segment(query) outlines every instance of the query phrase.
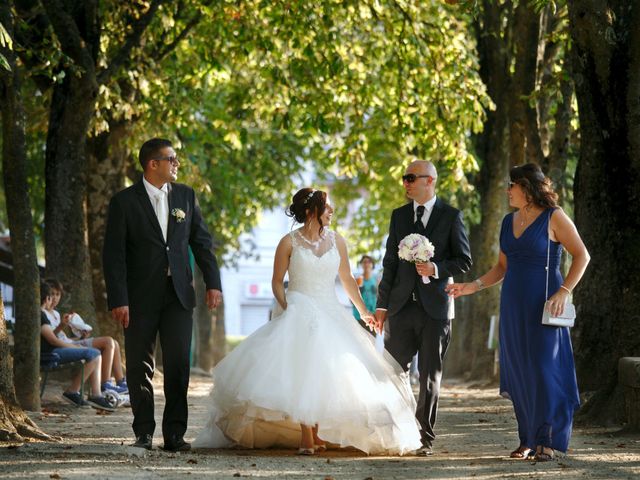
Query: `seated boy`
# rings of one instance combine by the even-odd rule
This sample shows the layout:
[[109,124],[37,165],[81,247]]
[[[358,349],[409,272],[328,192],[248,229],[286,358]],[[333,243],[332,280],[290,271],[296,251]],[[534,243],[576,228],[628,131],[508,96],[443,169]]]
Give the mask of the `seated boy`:
[[[123,371],[121,354],[119,344],[112,338],[107,336],[95,337],[90,337],[91,327],[85,324],[77,314],[71,313],[66,314],[61,317],[59,312],[55,309],[58,305],[64,290],[61,282],[56,279],[47,279],[46,282],[51,289],[52,299],[50,308],[45,311],[55,334],[63,341],[86,347],[91,347],[99,350],[102,357],[101,377],[103,381],[101,391],[112,390],[119,394],[128,393],[128,388]],[[82,328],[77,329],[79,334],[76,338],[68,338],[64,331],[64,327],[70,325],[72,320]],[[115,378],[116,384],[111,382],[112,374]],[[75,335],[75,328],[71,325]]]
[[[110,411],[115,411],[115,406],[101,394],[100,385],[100,377],[101,359],[100,350],[84,347],[63,341],[55,335],[45,311],[51,307],[51,293],[48,284],[41,283],[41,353],[45,354],[54,353],[60,357],[60,363],[68,363],[85,359],[84,378],[81,378],[80,372],[72,378],[72,382],[68,389],[63,392],[63,398],[78,406],[90,405],[94,408]],[[81,384],[88,379],[91,383],[91,393],[85,401],[79,393]]]

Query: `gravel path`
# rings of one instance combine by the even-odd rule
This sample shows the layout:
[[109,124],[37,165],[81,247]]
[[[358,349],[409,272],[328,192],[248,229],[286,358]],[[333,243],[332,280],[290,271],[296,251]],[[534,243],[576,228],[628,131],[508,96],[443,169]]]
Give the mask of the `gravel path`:
[[[21,446],[0,444],[0,479],[30,479],[57,478],[70,479],[100,478],[110,479],[185,478],[231,479],[239,477],[321,479],[452,479],[457,478],[494,479],[510,478],[587,479],[640,479],[640,436],[618,435],[611,430],[576,428],[568,455],[547,463],[511,460],[505,457],[517,445],[516,426],[510,403],[498,397],[496,388],[475,388],[446,381],[442,394],[434,456],[429,458],[403,457],[368,457],[354,450],[331,451],[312,457],[300,457],[287,450],[214,450],[173,454],[166,453],[156,448],[151,453],[128,447],[132,440],[130,410],[121,408],[113,414],[99,415],[92,409],[78,409],[60,400],[61,384],[51,382],[43,401],[43,412],[30,415],[46,431],[63,439],[59,442],[33,442]],[[192,439],[204,420],[207,393],[211,384],[206,376],[193,374],[190,391],[190,416],[187,440]],[[162,398],[157,396],[156,422],[160,425]],[[156,431],[155,446],[162,443],[161,433]],[[157,379],[157,391],[161,391],[161,379]]]

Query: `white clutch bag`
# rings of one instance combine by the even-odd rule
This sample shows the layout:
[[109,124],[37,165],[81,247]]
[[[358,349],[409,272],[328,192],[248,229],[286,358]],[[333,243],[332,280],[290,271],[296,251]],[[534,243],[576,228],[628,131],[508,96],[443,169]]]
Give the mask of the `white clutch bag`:
[[[558,316],[552,316],[547,307],[548,301],[545,301],[542,317],[542,324],[547,326],[560,327],[573,327],[575,322],[576,314],[575,306],[569,302],[566,303],[562,314]],[[549,268],[550,258],[550,239],[548,236],[547,249],[546,278],[545,295],[545,299],[548,299]]]
[[571,303],[565,304],[563,313],[559,316],[552,316],[547,308],[547,302],[545,302],[545,305],[542,318],[542,323],[543,325],[559,327],[573,327],[575,322],[576,314],[575,306]]

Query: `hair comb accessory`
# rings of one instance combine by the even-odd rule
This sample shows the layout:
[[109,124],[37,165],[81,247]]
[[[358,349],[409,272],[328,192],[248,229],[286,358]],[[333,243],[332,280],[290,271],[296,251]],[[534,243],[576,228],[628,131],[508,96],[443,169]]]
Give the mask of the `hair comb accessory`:
[[315,193],[318,190],[313,189],[307,196],[304,201],[303,204],[307,204],[308,202]]

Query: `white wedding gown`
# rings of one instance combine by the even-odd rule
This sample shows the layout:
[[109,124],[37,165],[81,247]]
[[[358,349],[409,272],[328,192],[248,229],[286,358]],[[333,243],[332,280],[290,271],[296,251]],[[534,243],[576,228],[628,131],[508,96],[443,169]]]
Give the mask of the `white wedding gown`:
[[195,448],[220,448],[238,445],[249,448],[298,447],[300,442],[300,423],[319,426],[318,435],[323,440],[342,447],[351,446],[369,454],[404,454],[421,447],[418,423],[415,418],[415,400],[406,374],[386,351],[382,354],[376,350],[373,337],[364,330],[338,301],[335,291],[335,282],[340,262],[334,232],[328,231],[322,243],[312,248],[297,229],[291,233],[293,246],[289,268],[289,287],[286,295],[287,309],[274,312],[272,320],[248,337],[214,368],[209,418],[194,443]]

